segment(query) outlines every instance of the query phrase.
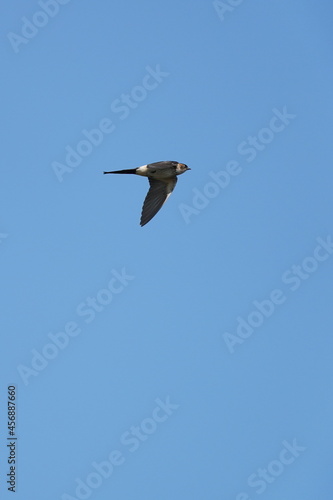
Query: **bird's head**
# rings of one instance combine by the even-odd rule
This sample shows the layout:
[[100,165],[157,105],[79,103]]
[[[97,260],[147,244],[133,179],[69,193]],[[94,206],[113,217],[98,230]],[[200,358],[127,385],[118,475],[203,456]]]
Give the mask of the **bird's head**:
[[177,173],[180,174],[181,174],[188,170],[191,170],[187,165],[182,163],[178,163],[177,166]]

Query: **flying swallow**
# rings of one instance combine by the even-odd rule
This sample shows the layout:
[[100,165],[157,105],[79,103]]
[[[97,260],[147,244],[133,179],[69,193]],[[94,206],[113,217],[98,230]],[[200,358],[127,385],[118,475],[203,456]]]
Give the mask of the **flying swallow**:
[[161,161],[142,166],[132,169],[104,172],[104,174],[134,174],[147,177],[150,185],[150,187],[143,204],[141,216],[140,225],[143,226],[149,222],[156,214],[159,211],[174,189],[177,182],[177,176],[190,169],[187,165],[173,161]]

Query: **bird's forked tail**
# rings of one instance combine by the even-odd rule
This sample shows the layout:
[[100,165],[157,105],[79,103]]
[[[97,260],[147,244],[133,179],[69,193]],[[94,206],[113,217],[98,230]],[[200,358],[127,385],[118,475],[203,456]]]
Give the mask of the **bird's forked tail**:
[[114,174],[112,173],[119,174],[134,174],[136,173],[136,169],[124,169],[126,170],[111,171],[105,172],[107,171],[102,172],[105,174]]

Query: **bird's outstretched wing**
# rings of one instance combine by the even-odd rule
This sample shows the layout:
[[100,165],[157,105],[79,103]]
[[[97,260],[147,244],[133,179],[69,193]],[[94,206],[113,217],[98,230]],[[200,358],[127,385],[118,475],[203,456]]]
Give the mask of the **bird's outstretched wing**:
[[168,198],[174,189],[176,185],[177,181],[177,176],[163,181],[153,178],[149,177],[150,188],[145,199],[143,204],[141,216],[140,225],[143,226],[149,222],[157,213]]

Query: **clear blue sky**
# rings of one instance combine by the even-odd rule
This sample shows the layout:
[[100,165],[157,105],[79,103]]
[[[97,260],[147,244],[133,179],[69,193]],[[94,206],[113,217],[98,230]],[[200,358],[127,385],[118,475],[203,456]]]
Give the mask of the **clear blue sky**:
[[[8,486],[7,386],[17,386],[16,500],[110,500],[236,500],[331,500],[332,440],[332,285],[333,279],[332,170],[333,73],[331,65],[333,3],[295,0],[223,1],[113,2],[15,0],[2,8],[1,28],[3,72],[1,197],[0,202],[1,320],[0,498],[13,498]],[[161,160],[176,160],[190,166],[164,207],[146,227],[139,227],[141,207],[149,185],[146,179],[134,176],[103,176],[103,170],[131,168]]]

